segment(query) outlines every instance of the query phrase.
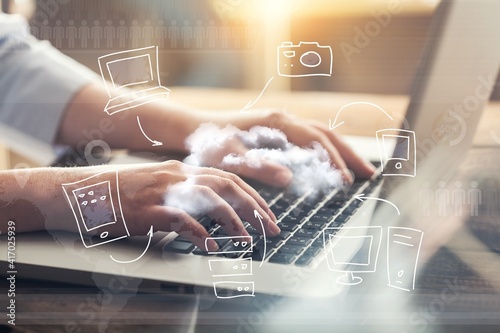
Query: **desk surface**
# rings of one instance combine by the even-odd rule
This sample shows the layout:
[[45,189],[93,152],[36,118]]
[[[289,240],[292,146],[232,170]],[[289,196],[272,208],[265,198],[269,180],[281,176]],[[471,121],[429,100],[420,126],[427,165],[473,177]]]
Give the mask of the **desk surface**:
[[[391,124],[397,127],[401,122],[409,102],[409,97],[401,95],[385,95],[350,93],[311,92],[276,92],[264,94],[253,107],[257,109],[262,108],[269,108],[284,109],[305,118],[313,118],[328,126],[329,118],[333,120],[340,109],[349,103],[356,102],[367,102],[375,104],[384,109],[395,121],[389,121],[384,114],[369,105],[358,105],[342,112],[342,118],[346,123],[336,129],[338,133],[351,135],[370,136],[383,125]],[[188,88],[176,87],[172,89],[171,100],[175,102],[206,110],[225,110],[229,112],[240,110],[250,101],[254,101],[261,92],[255,91],[222,89]],[[500,102],[489,102],[484,111],[474,141],[475,145],[500,145]]]
[[[197,332],[252,332],[251,327],[246,330],[239,325],[250,318],[258,321],[262,314],[253,312],[243,305],[226,307],[217,303],[199,305],[200,312],[193,311],[195,297],[180,300],[157,295],[137,294],[114,295],[107,303],[100,289],[33,281],[17,280],[17,325],[10,328],[15,332],[96,332],[100,329],[104,332],[133,332],[139,329],[134,325],[140,325],[143,332],[188,332],[193,321],[197,323]],[[500,301],[498,286],[500,282],[500,270],[498,256],[500,249],[500,227],[498,223],[499,207],[492,212],[471,218],[462,230],[470,230],[487,245],[483,248],[467,248],[441,249],[430,259],[417,282],[417,286],[412,299],[416,309],[414,319],[410,326],[420,332],[424,328],[438,328],[438,324],[445,324],[436,331],[443,332],[494,332],[500,325]],[[300,93],[293,96],[283,93],[264,96],[256,106],[285,108],[300,115],[313,117],[328,124],[328,119],[333,117],[342,106],[353,101],[369,101],[382,107],[396,117],[404,112],[409,99],[403,96],[382,96],[351,94],[317,93]],[[219,109],[238,110],[256,96],[255,92],[179,88],[173,90],[171,97],[173,101],[208,109]],[[349,134],[371,135],[374,119],[362,115],[373,111],[367,109],[347,114],[349,121],[338,131]],[[492,103],[488,107],[475,140],[476,145],[494,143],[490,132],[500,108],[500,104]],[[361,327],[366,318],[362,320],[350,312],[346,312],[339,316],[343,319],[337,323],[339,331]],[[451,287],[457,286],[454,300],[443,301],[443,296]],[[474,265],[487,268],[486,276],[472,269]],[[3,306],[7,300],[6,293],[2,291],[0,302]],[[0,284],[3,290],[7,285],[4,279]],[[460,232],[454,242],[460,242]]]

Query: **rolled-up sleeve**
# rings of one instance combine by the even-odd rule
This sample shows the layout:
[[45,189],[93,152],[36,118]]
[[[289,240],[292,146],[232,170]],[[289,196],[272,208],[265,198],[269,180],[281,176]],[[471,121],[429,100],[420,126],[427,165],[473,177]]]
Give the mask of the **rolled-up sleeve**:
[[6,125],[47,143],[51,144],[55,141],[60,123],[67,105],[82,87],[92,82],[96,82],[99,78],[94,72],[59,52],[47,42],[39,41],[29,34],[29,27],[27,23],[22,17],[15,15],[0,14],[0,121]]

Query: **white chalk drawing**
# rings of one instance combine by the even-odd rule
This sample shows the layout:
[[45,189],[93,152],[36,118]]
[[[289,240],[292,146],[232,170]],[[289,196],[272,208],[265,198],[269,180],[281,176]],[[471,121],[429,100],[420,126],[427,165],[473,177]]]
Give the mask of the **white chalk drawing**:
[[390,116],[384,109],[377,105],[373,103],[369,102],[351,102],[341,107],[337,113],[333,121],[329,118],[329,130],[332,130],[344,124],[346,122],[342,121],[339,121],[339,118],[342,112],[346,109],[356,105],[366,105],[371,106],[381,111],[392,121],[393,121],[393,117]]
[[[346,273],[336,280],[337,284],[348,285],[355,285],[362,282],[362,278],[354,275],[356,273],[372,273],[376,272],[378,258],[380,250],[382,238],[382,227],[378,226],[366,226],[364,227],[329,227],[322,231],[324,249],[325,249],[328,268],[332,271]],[[360,250],[353,256],[351,251],[346,251],[346,249],[355,247]]]
[[401,216],[399,208],[392,202],[388,200],[376,197],[370,197],[364,196],[364,193],[362,193],[355,196],[355,199],[362,201],[367,200],[375,200],[384,202],[389,204],[393,206],[396,210],[399,216],[400,214]]
[[[88,248],[96,246],[130,236],[122,210],[119,190],[118,175],[118,171],[107,171],[77,182],[62,184],[63,190],[73,212],[83,244]],[[114,231],[112,236],[108,230],[111,225]]]
[[140,122],[139,116],[137,116],[137,120],[139,127],[141,131],[141,132],[146,139],[151,142],[153,147],[158,146],[162,146],[163,144],[162,142],[155,140],[152,139],[148,137],[144,131]]
[[[382,176],[399,176],[416,177],[416,136],[414,131],[399,129],[384,129],[376,132],[376,136],[382,167]],[[396,143],[394,152],[388,151],[385,140],[395,140]]]
[[[245,255],[253,253],[253,240],[251,236],[224,236],[220,237],[210,237],[205,240],[205,250],[210,254],[224,254]],[[251,257],[237,258],[223,258],[213,259],[209,260],[209,269],[212,273],[212,277],[217,280],[222,277],[241,277],[253,275],[253,262]],[[213,281],[215,296],[221,299],[226,299],[249,296],[254,296],[254,282],[250,281]],[[226,243],[230,240],[229,244],[223,247],[218,251],[208,251],[208,242],[209,238],[219,242]],[[260,222],[262,217],[255,209],[254,213],[256,217],[260,216],[259,220]],[[263,226],[261,221],[262,228]]]
[[[245,253],[254,251],[253,250],[252,236],[226,236],[222,237],[207,237],[205,240],[205,250],[210,254],[214,254]],[[210,251],[208,248],[208,243],[209,239],[215,240],[228,240],[226,241],[232,240],[232,247],[228,247],[220,249],[216,251]]]
[[242,109],[241,108],[240,112],[248,112],[247,110],[249,109],[258,102],[269,85],[274,78],[275,77],[271,77],[268,81],[259,95],[254,101],[249,101],[246,106]]
[[333,57],[333,53],[330,46],[323,46],[316,42],[301,42],[297,45],[294,46],[292,42],[283,42],[277,49],[277,67],[279,76],[292,77],[323,76],[332,76]]
[[414,290],[418,260],[424,233],[420,230],[411,228],[399,227],[388,227],[387,250],[387,263],[388,285],[394,288],[406,291]]
[[214,291],[217,298],[224,299],[229,299],[241,297],[255,297],[254,290],[254,282],[227,281],[219,281],[214,283]]
[[143,252],[136,258],[131,260],[128,260],[124,261],[116,259],[111,255],[110,256],[111,259],[116,262],[119,263],[127,264],[130,263],[137,261],[141,258],[142,258],[149,248],[150,244],[151,244],[151,240],[153,236],[153,226],[151,226],[150,229],[147,234],[149,236],[147,245]]
[[170,91],[168,88],[162,86],[160,80],[158,60],[158,46],[151,46],[142,48],[135,49],[117,52],[102,56],[98,58],[99,68],[110,99],[107,104],[104,111],[110,115],[137,107],[155,101],[168,99]]
[[254,210],[254,216],[259,220],[262,230],[263,240],[263,252],[262,259],[260,265],[261,268],[265,260],[267,253],[267,238],[265,230],[262,219],[264,218],[259,214],[260,213],[256,210]]
[[213,277],[236,276],[252,275],[252,258],[244,258],[240,259],[219,259],[209,260],[209,269],[213,272],[212,275]]

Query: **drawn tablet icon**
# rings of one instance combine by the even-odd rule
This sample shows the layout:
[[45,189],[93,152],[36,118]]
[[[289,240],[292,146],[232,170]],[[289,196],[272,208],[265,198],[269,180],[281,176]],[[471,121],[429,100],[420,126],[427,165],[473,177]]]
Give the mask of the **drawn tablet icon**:
[[[62,184],[67,200],[73,212],[83,243],[87,247],[92,247],[123,238],[128,237],[129,233],[121,209],[119,184],[117,171],[110,171],[101,173],[91,177],[72,183]],[[113,227],[113,233],[112,236],[108,230]]]
[[[380,156],[380,160],[382,164],[382,176],[399,176],[416,177],[416,136],[414,131],[398,129],[384,129],[376,132],[377,142]],[[395,147],[394,150],[389,150],[388,147],[393,145],[389,142],[395,143]]]

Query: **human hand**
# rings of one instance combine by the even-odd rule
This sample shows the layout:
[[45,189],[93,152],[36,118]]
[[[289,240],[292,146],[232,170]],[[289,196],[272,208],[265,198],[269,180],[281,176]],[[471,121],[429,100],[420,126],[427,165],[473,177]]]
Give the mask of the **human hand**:
[[[276,224],[276,218],[259,194],[236,175],[216,169],[189,166],[177,161],[171,161],[163,163],[128,166],[121,166],[117,169],[118,173],[120,196],[120,206],[129,231],[133,235],[145,235],[152,225],[155,231],[175,231],[181,236],[190,240],[200,248],[205,248],[205,239],[210,236],[205,229],[195,218],[206,215],[220,225],[229,236],[249,236],[243,226],[242,219],[249,222],[258,230],[262,232],[260,222],[254,218],[254,209],[265,218],[263,220],[266,233],[270,235],[277,235],[280,231]],[[207,244],[209,249],[213,251],[217,250],[217,245],[213,240],[209,239]],[[99,182],[101,177],[97,176],[92,182]],[[117,231],[110,227],[110,235]]]
[[[372,176],[375,170],[372,165],[360,157],[344,142],[340,136],[319,122],[312,120],[305,120],[284,112],[272,110],[268,111],[258,111],[246,113],[218,113],[213,115],[212,121],[220,126],[232,125],[242,130],[247,130],[255,126],[263,126],[281,130],[286,136],[288,141],[300,147],[309,147],[315,142],[319,143],[326,151],[334,167],[340,171],[345,182],[349,182],[353,180],[349,169],[353,171],[356,176],[363,178],[368,178]],[[265,160],[261,161],[258,166],[251,162],[234,165],[223,164],[223,158],[229,154],[234,154],[238,156],[244,156],[248,149],[238,137],[233,137],[220,144],[217,151],[210,151],[210,158],[206,159],[208,165],[215,167],[223,168],[228,171],[272,185],[282,187],[287,186],[293,177],[292,172],[285,166]]]
[[[6,191],[4,195],[0,195],[0,221],[16,220],[17,231],[22,232],[38,230],[62,230],[78,232],[73,212],[64,194],[69,185],[76,189],[109,181],[114,210],[125,219],[128,230],[131,235],[146,235],[152,225],[155,231],[173,231],[190,240],[200,248],[205,249],[205,241],[209,235],[205,229],[195,218],[200,215],[207,215],[221,226],[229,236],[248,236],[241,220],[249,221],[257,230],[262,231],[261,223],[254,217],[254,209],[261,215],[266,234],[271,236],[279,234],[280,230],[276,225],[276,218],[260,195],[236,175],[212,168],[204,168],[189,166],[177,161],[134,165],[88,167],[76,168],[44,168],[6,171],[0,173],[0,179],[5,186]],[[105,204],[101,206],[95,205],[88,212],[93,215],[85,218],[95,218],[98,224],[100,218],[107,218],[110,209]],[[109,224],[106,228],[111,236],[123,236],[123,230],[119,224]],[[29,180],[23,188],[19,186],[17,180],[21,175]],[[207,244],[209,250],[217,250],[217,244],[210,238]],[[118,196],[112,194],[114,188],[119,188]],[[107,195],[99,192],[96,196]],[[169,196],[177,200],[168,200]]]

